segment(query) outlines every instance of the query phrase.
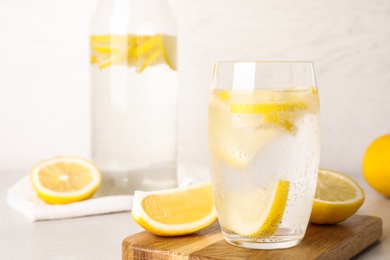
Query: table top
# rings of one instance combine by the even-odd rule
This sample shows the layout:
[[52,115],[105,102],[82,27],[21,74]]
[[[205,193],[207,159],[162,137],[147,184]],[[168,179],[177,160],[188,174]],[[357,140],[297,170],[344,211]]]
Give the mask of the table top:
[[[64,259],[68,260],[75,259],[121,259],[122,247],[122,240],[130,235],[144,230],[132,220],[130,212],[119,213],[69,219],[33,222],[29,221],[25,216],[9,207],[5,201],[7,189],[23,176],[23,173],[9,173],[1,172],[0,177],[0,190],[1,194],[0,205],[0,259]],[[379,194],[367,185],[360,174],[354,177],[366,192],[366,200],[357,214],[377,216],[383,220],[383,235],[379,242],[374,244],[353,259],[370,259],[382,260],[389,259],[390,253],[390,199]]]

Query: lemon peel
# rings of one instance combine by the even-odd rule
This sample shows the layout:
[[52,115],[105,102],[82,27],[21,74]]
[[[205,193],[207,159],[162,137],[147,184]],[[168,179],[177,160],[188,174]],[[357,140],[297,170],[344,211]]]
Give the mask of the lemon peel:
[[[229,206],[224,213],[223,219],[221,221],[226,229],[228,229],[242,236],[251,237],[269,237],[275,234],[281,222],[287,205],[290,183],[288,180],[280,180],[276,183],[266,188],[260,188],[256,190],[246,191],[245,195],[231,192],[227,192],[224,196],[224,203]],[[255,206],[254,202],[257,202]]]

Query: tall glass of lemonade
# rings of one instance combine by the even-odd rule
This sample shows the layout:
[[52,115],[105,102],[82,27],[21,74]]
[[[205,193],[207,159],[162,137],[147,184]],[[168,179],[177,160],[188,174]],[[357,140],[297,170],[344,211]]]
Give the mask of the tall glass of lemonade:
[[303,238],[308,224],[315,192],[320,153],[320,135],[319,98],[316,86],[312,62],[268,61],[270,62],[217,62],[215,66],[209,104],[209,148],[211,177],[218,216],[225,240],[234,245],[248,248],[263,249],[287,248],[297,245]]

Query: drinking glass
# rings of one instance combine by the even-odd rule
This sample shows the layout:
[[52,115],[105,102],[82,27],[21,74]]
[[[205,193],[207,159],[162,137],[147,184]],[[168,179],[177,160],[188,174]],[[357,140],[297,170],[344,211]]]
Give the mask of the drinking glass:
[[320,154],[320,135],[319,98],[316,86],[313,66],[312,62],[296,61],[248,61],[242,62],[224,61],[215,63],[209,103],[208,136],[211,178],[217,212],[223,235],[226,241],[237,246],[256,249],[275,249],[292,247],[298,244],[303,238],[307,228],[315,194]]

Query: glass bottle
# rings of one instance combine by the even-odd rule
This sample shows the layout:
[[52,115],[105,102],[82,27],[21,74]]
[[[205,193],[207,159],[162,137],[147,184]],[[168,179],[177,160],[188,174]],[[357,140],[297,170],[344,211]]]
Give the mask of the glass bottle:
[[93,18],[90,40],[91,84],[91,94],[92,158],[102,173],[102,184],[98,191],[99,195],[131,194],[136,190],[153,190],[177,187],[177,99],[176,22],[168,2],[164,0],[101,0]]

